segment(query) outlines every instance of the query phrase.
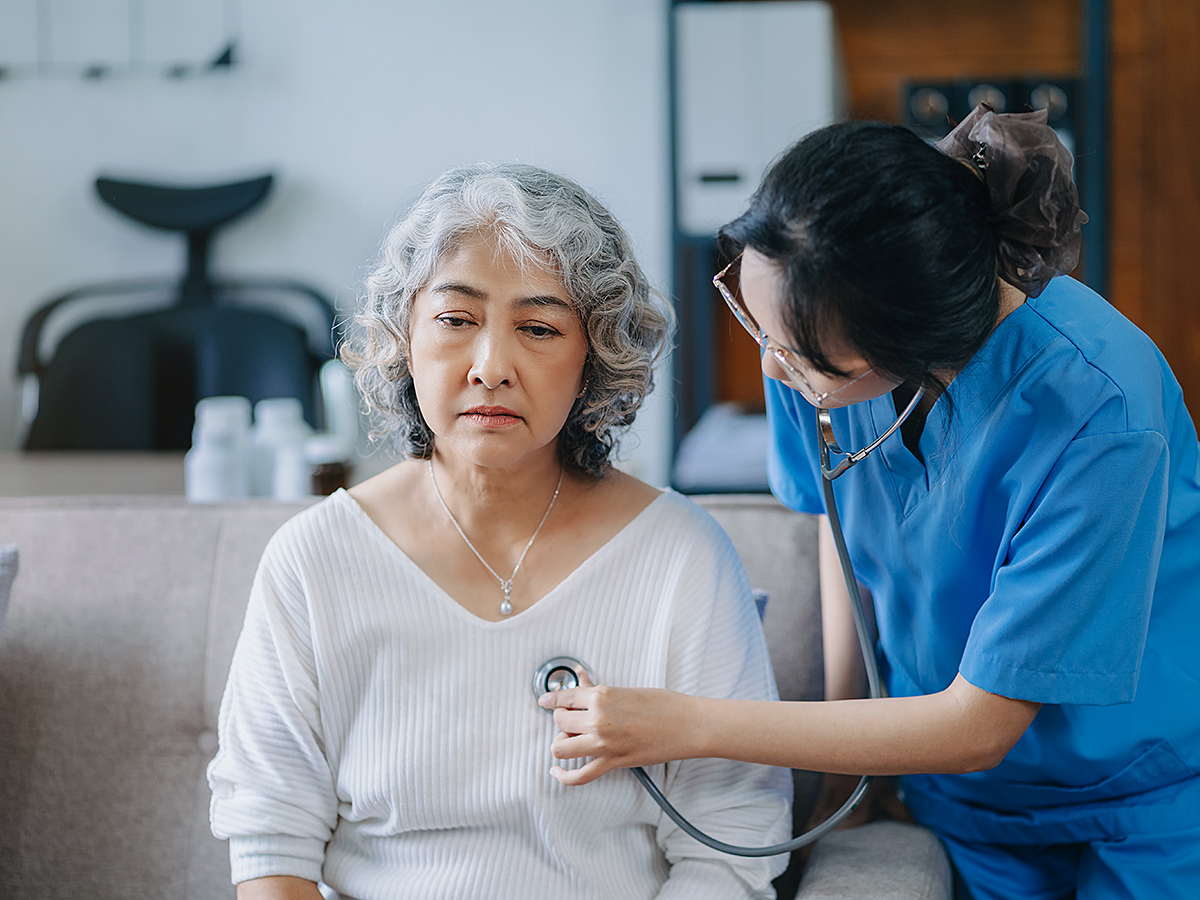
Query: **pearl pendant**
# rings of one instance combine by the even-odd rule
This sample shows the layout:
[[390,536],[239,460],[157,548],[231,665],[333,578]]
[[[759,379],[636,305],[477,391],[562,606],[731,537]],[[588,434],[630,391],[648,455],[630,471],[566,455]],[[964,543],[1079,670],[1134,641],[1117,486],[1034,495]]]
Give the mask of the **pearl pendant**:
[[512,614],[513,609],[510,598],[512,587],[511,579],[506,582],[502,582],[502,586],[504,593],[504,599],[501,604],[500,609],[501,615],[506,617]]

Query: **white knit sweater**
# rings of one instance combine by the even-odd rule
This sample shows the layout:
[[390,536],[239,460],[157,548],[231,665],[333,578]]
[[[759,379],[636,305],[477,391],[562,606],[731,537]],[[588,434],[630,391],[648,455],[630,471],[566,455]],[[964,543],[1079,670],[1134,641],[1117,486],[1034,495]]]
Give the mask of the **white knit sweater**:
[[[565,654],[583,660],[598,680],[614,685],[652,686],[717,697],[767,699],[776,696],[764,639],[741,565],[727,537],[707,514],[678,494],[664,493],[541,601],[508,619],[494,623],[474,617],[441,590],[386,537],[348,494],[340,492],[289,521],[271,540],[261,562],[220,712],[220,750],[209,768],[212,832],[230,840],[233,881],[285,873],[320,882],[327,896],[361,898],[719,898],[766,897],[786,858],[747,860],[713,852],[679,831],[626,770],[613,772],[584,787],[563,787],[549,774],[553,719],[534,702],[532,674],[547,659]],[[787,839],[791,780],[785,771],[718,760],[692,760],[649,770],[675,805],[699,827],[728,842],[755,845]]]

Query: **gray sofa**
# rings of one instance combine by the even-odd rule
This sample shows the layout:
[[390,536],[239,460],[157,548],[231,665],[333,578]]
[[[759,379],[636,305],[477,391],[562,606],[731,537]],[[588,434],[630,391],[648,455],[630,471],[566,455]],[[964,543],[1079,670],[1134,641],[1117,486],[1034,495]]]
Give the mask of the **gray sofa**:
[[[215,750],[217,709],[257,559],[273,530],[305,505],[266,502],[197,506],[170,497],[0,499],[0,543],[19,546],[20,565],[0,643],[0,896],[31,900],[62,898],[170,897],[192,900],[233,897],[226,847],[208,832],[205,767]],[[698,497],[731,534],[756,586],[770,593],[765,625],[783,697],[812,700],[821,694],[821,662],[813,519],[795,515],[765,496]],[[816,844],[797,895],[804,898],[949,898],[950,882],[946,859],[936,838],[914,826],[883,822],[831,834]],[[798,817],[810,810],[818,779],[808,773],[796,773]],[[780,894],[793,896],[799,867],[795,865]]]

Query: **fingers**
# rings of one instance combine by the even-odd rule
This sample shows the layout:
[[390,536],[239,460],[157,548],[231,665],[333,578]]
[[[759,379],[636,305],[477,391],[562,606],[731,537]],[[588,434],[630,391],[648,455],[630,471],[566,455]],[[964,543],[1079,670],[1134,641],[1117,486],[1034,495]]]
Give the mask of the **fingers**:
[[580,688],[574,688],[544,693],[538,699],[538,704],[545,709],[555,709],[564,708],[571,709],[586,708],[586,706],[579,706],[580,698],[576,697],[584,690]]
[[554,758],[563,760],[578,759],[594,756],[601,752],[598,742],[590,735],[567,732],[558,734],[551,745],[551,754]]
[[587,709],[588,689],[596,687],[586,671],[580,671],[579,676],[579,683],[577,687],[544,693],[538,700],[539,705],[546,709],[565,708]]
[[586,709],[572,709],[560,708],[553,711],[554,722],[561,732],[571,735],[576,735],[595,732],[595,718],[592,712]]
[[538,700],[539,705],[547,709],[568,709],[585,710],[590,708],[594,698],[596,687],[589,685],[549,692],[542,695]]
[[[576,786],[590,783],[617,766],[605,759],[592,759],[579,769],[568,769],[559,765],[552,766],[549,773],[562,784],[568,786]],[[553,742],[551,749],[552,755],[559,759],[577,759],[592,756],[596,742],[593,738],[587,735],[560,732]],[[563,710],[557,710],[555,716],[563,715]]]
[[551,775],[564,785],[569,786],[576,786],[590,783],[610,771],[612,766],[601,760],[594,760],[578,769],[566,769],[561,766],[553,766],[550,770]]

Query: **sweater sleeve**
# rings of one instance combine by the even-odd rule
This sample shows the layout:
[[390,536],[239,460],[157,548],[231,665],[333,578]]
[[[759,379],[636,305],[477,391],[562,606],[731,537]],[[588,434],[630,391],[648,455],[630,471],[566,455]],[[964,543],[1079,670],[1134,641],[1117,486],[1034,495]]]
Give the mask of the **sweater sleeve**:
[[268,544],[254,582],[243,629],[237,644],[219,714],[219,751],[207,770],[212,794],[210,817],[212,832],[219,838],[229,838],[233,883],[274,875],[289,875],[320,882],[326,846],[337,820],[338,809],[333,776],[326,757],[322,734],[316,670],[306,598],[285,529]]
[[[763,631],[744,570],[728,537],[706,514],[707,540],[695,540],[682,564],[675,602],[677,607],[668,664],[667,688],[681,692],[712,697],[753,700],[778,700]],[[675,807],[700,830],[734,845],[762,846],[786,840],[791,835],[791,776],[787,770],[720,759],[695,759],[668,765],[664,792]],[[771,880],[785,869],[788,857],[746,858],[723,854],[694,840],[663,813],[658,826],[658,840],[671,866],[670,876],[658,898],[773,898]]]

